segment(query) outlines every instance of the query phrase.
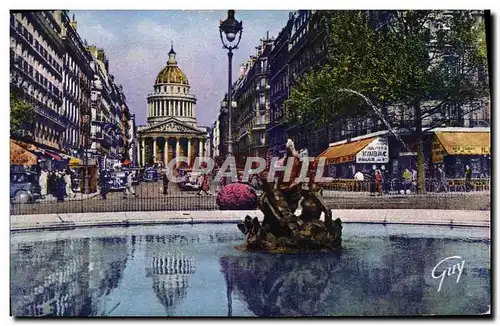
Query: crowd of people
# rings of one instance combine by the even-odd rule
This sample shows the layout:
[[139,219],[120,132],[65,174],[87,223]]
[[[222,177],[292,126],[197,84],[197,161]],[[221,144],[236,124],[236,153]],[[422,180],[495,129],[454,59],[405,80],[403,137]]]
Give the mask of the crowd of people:
[[[416,169],[412,168],[405,168],[403,171],[400,179],[395,178],[389,180],[387,171],[384,165],[379,166],[373,165],[372,167],[372,171],[367,172],[363,172],[359,170],[354,174],[354,180],[356,180],[355,191],[365,191],[367,186],[371,196],[381,196],[391,190],[399,192],[401,194],[409,194],[417,192],[417,179],[418,175]],[[448,183],[443,166],[438,166],[436,172],[433,190],[437,192],[448,192],[449,190]],[[466,165],[464,173],[465,177],[465,191],[469,191],[473,189],[472,178],[472,171],[468,165]]]
[[64,170],[55,170],[49,171],[43,167],[40,171],[38,181],[39,179],[39,185],[41,189],[41,195],[42,199],[46,198],[49,194],[57,199],[57,201],[64,201],[66,197],[69,198],[73,198],[76,196],[73,190],[72,181],[73,177],[75,174],[72,170],[68,168]]

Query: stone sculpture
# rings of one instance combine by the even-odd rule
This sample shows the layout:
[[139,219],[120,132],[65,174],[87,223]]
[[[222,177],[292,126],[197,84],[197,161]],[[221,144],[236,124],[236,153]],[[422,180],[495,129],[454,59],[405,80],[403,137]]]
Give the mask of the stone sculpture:
[[[259,198],[258,203],[259,209],[265,214],[262,223],[255,217],[246,216],[244,221],[237,226],[246,237],[245,250],[254,251],[285,252],[319,250],[333,250],[340,249],[342,228],[341,219],[332,220],[332,215],[322,198],[320,189],[314,182],[314,177],[316,166],[314,162],[308,167],[309,181],[307,187],[298,180],[301,164],[299,155],[295,150],[293,142],[288,139],[287,146],[287,154],[285,159],[292,158],[293,162],[291,177],[287,183],[281,177],[271,183],[267,179],[268,171],[264,172],[259,176],[263,192]],[[302,211],[300,215],[294,215],[301,201]],[[324,221],[319,219],[324,212]]]

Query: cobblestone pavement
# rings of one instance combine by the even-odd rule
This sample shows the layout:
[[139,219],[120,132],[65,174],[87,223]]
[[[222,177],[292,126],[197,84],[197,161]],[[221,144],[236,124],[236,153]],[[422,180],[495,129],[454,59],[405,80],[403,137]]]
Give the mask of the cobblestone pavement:
[[[142,183],[136,186],[136,197],[130,196],[124,198],[124,193],[121,191],[109,193],[105,201],[98,195],[90,198],[77,200],[67,200],[63,202],[49,201],[25,204],[11,204],[11,214],[16,215],[31,214],[111,212],[128,211],[181,211],[218,210],[215,194],[205,195],[197,195],[197,191],[181,191],[176,183],[170,183],[167,195],[163,195],[162,182],[151,182],[149,183]],[[360,193],[325,191],[323,200],[333,209],[441,209],[464,210],[490,210],[491,200],[490,192],[451,193],[418,195],[389,195],[370,197],[368,193]]]

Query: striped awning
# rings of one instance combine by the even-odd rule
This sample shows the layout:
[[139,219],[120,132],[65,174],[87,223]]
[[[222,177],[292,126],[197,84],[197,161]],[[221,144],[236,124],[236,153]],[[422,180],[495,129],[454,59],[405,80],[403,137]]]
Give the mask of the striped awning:
[[316,157],[316,161],[323,156],[326,160],[326,164],[337,164],[354,161],[356,160],[356,154],[362,150],[378,137],[373,137],[371,138],[363,139],[353,142],[338,145],[330,147],[322,153]]

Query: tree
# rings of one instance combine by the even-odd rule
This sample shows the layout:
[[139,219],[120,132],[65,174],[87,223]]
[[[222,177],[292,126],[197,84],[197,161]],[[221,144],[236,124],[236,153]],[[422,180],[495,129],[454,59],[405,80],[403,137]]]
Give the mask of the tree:
[[21,138],[26,137],[33,128],[35,121],[35,111],[32,105],[23,100],[22,99],[18,90],[14,88],[11,88],[10,97],[10,129],[11,137],[17,138]]
[[[469,11],[418,11],[375,12],[357,11],[329,11],[322,13],[328,32],[328,53],[326,64],[303,76],[297,88],[293,89],[287,102],[287,118],[290,124],[314,119],[319,126],[336,121],[361,117],[380,117],[368,103],[373,103],[375,107],[385,109],[383,113],[389,124],[395,128],[404,127],[413,132],[417,145],[418,192],[425,192],[425,179],[423,131],[447,125],[481,108],[482,102],[488,95],[487,78],[480,78],[480,71],[484,72],[485,62],[478,36],[481,32],[478,26],[480,19],[477,12]],[[401,116],[413,116],[410,125],[401,125]],[[380,13],[389,13],[381,20]]]

